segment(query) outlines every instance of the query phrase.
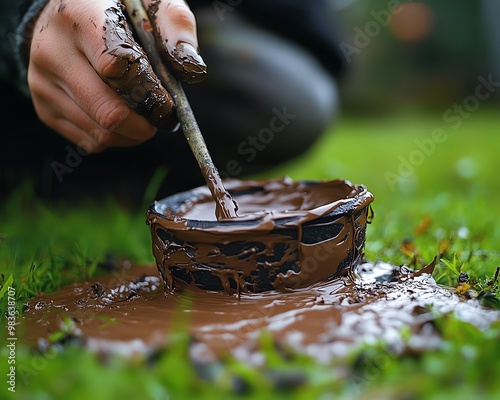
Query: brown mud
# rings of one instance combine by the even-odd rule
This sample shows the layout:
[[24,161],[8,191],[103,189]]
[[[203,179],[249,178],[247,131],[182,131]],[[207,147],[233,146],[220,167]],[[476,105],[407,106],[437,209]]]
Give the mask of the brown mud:
[[218,172],[215,167],[206,166],[200,169],[204,177],[205,181],[215,203],[215,215],[218,220],[234,218],[238,217],[238,212],[239,206],[227,191]]
[[101,78],[123,98],[129,106],[145,117],[157,126],[169,130],[173,129],[177,122],[172,119],[174,106],[173,100],[156,76],[145,52],[136,42],[123,12],[122,6],[118,1],[115,7],[111,7],[106,10],[106,18],[103,38],[107,54],[115,58],[113,71],[105,75],[99,71]]
[[70,334],[77,337],[88,348],[103,354],[118,353],[126,355],[149,354],[167,346],[169,334],[179,328],[188,330],[192,336],[190,356],[196,362],[213,362],[228,354],[247,363],[259,365],[264,359],[258,345],[259,335],[264,330],[270,332],[278,345],[314,357],[319,363],[327,363],[335,358],[344,356],[357,345],[383,340],[393,354],[416,353],[437,348],[441,345],[441,337],[433,321],[440,315],[451,314],[484,330],[500,317],[499,311],[482,307],[476,299],[467,299],[455,293],[454,289],[438,285],[432,277],[433,263],[417,273],[405,267],[397,267],[384,263],[362,262],[353,276],[340,278],[287,292],[241,293],[240,297],[222,292],[195,290],[182,290],[166,292],[155,267],[125,265],[111,274],[66,286],[49,295],[41,295],[28,303],[19,328],[24,340],[31,345],[46,348],[48,337],[59,329],[64,320],[70,319],[74,324]]
[[163,36],[160,28],[156,23],[158,11],[161,1],[157,0],[152,2],[147,11],[150,21],[153,27],[154,34],[158,48],[163,59],[169,67],[173,69],[178,77],[182,80],[189,83],[197,83],[203,81],[207,74],[207,67],[199,53],[199,49],[195,49],[190,43],[180,41],[176,43]]
[[238,205],[238,217],[220,221],[214,214],[214,202],[209,190],[204,186],[165,199],[152,205],[148,211],[147,222],[150,226],[153,244],[153,251],[160,273],[169,289],[193,286],[213,290],[224,290],[229,293],[256,292],[275,290],[285,291],[294,288],[307,287],[312,284],[348,274],[350,269],[358,264],[363,256],[366,228],[369,217],[369,207],[374,197],[364,186],[353,184],[345,180],[317,181],[296,181],[286,178],[255,181],[225,180],[225,186]]
[[[176,114],[187,140],[198,162],[207,185],[211,192],[216,204],[215,208],[218,219],[237,217],[237,206],[232,200],[230,195],[226,192],[218,173],[213,163],[184,91],[178,80],[178,76],[171,74],[162,62],[162,58],[167,50],[162,47],[162,39],[156,21],[156,14],[160,1],[152,2],[148,15],[140,0],[124,0],[125,8],[130,23],[149,58],[153,68],[164,87],[168,90],[175,104]],[[189,54],[190,51],[196,55],[195,49],[186,43],[178,43],[175,52],[179,57],[175,59],[174,71],[181,66],[181,71],[176,74],[182,76],[182,72],[188,75],[190,71],[197,71],[194,76],[196,78],[200,68],[193,68],[194,64],[200,67]],[[108,25],[115,20],[108,18]],[[199,60],[206,69],[199,55]],[[134,51],[138,50],[129,45]],[[139,77],[134,75],[133,80]],[[110,41],[105,35],[106,41]],[[118,17],[118,22],[122,21]]]

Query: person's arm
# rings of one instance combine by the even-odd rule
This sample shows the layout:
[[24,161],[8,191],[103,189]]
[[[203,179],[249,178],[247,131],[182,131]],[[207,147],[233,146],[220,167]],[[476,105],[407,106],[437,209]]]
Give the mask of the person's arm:
[[0,0],[0,36],[3,40],[0,43],[0,79],[3,86],[7,85],[18,90],[25,95],[29,97],[29,91],[26,80],[27,64],[23,61],[22,50],[25,45],[30,40],[29,23],[33,17],[35,17],[49,0],[22,0],[14,2],[6,0]]
[[[19,26],[26,40],[19,47],[19,54],[27,67],[26,80],[35,109],[42,122],[90,152],[97,152],[111,146],[129,146],[138,144],[154,136],[159,126],[170,131],[177,125],[172,98],[162,86],[141,47],[137,44],[125,18],[122,4],[115,0],[68,0],[63,3],[59,0],[35,1],[25,10]],[[165,58],[180,79],[194,83],[204,78],[206,67],[197,50],[196,24],[194,16],[183,0],[173,0],[158,2],[143,0],[146,7],[153,3],[157,4],[155,27],[164,40],[159,42]],[[189,64],[191,68],[184,69],[183,64]]]

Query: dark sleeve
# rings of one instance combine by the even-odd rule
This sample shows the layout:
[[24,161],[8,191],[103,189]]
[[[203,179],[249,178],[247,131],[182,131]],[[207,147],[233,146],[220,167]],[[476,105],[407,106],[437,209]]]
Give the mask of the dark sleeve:
[[[338,31],[326,0],[242,0],[238,3],[232,3],[226,0],[220,0],[227,5],[234,4],[233,10],[253,23],[287,38],[304,47],[314,54],[324,67],[334,75],[339,76],[345,69],[346,63],[339,45],[340,41]],[[188,0],[188,3],[195,13],[197,7],[211,5],[215,7],[217,3],[212,0]]]
[[2,86],[6,84],[13,85],[25,94],[29,95],[26,79],[27,66],[29,53],[29,46],[31,39],[34,20],[49,0],[22,0],[16,1],[0,0],[0,36],[3,40],[0,40],[0,77]]

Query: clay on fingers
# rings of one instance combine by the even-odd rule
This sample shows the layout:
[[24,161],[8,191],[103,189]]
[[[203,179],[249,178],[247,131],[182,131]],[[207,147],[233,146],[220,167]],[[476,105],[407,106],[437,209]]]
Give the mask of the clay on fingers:
[[144,51],[136,42],[123,12],[122,6],[117,2],[116,6],[111,7],[106,10],[106,17],[103,38],[105,46],[104,55],[112,57],[112,60],[97,72],[103,80],[121,96],[131,108],[148,119],[155,126],[169,130],[173,130],[178,124],[177,118],[173,112],[174,104],[172,99],[155,74]]
[[198,50],[192,44],[185,41],[179,41],[176,43],[169,43],[169,39],[162,36],[161,30],[157,23],[157,14],[161,0],[157,0],[152,2],[147,11],[151,24],[152,24],[157,46],[164,61],[174,72],[177,77],[183,81],[190,83],[196,83],[204,80],[207,74],[207,67],[200,55]]

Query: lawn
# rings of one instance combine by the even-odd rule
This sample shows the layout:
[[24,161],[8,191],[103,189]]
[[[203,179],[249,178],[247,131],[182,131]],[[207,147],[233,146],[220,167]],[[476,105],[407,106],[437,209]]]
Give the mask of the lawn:
[[[411,265],[418,268],[442,253],[433,275],[439,284],[456,287],[460,273],[468,274],[472,295],[478,296],[486,307],[499,307],[499,294],[494,277],[500,263],[499,190],[497,184],[498,150],[497,110],[482,107],[467,118],[452,124],[439,113],[432,115],[407,114],[380,118],[345,115],[317,145],[301,158],[268,172],[266,176],[278,177],[285,175],[295,179],[328,179],[341,178],[365,185],[374,195],[374,219],[367,232],[366,256],[369,260]],[[325,367],[299,354],[285,358],[272,347],[264,334],[262,343],[266,356],[266,368],[259,370],[230,359],[215,367],[208,380],[187,358],[188,336],[181,330],[172,335],[174,345],[152,358],[125,359],[117,356],[105,360],[71,342],[51,348],[43,354],[17,343],[15,348],[16,394],[8,393],[9,349],[5,343],[0,347],[1,398],[50,399],[111,399],[123,397],[149,399],[226,398],[275,398],[304,399],[319,398],[489,399],[500,392],[500,349],[500,321],[484,332],[447,314],[435,321],[446,343],[441,349],[416,356],[393,357],[382,343],[357,348],[350,356]],[[153,264],[150,235],[145,223],[145,212],[131,213],[110,200],[106,204],[64,205],[45,204],[33,196],[27,182],[0,206],[0,248],[2,344],[8,334],[8,300],[13,294],[20,314],[26,301],[41,291],[49,293],[66,284],[104,272],[106,265],[122,258],[141,264]]]

